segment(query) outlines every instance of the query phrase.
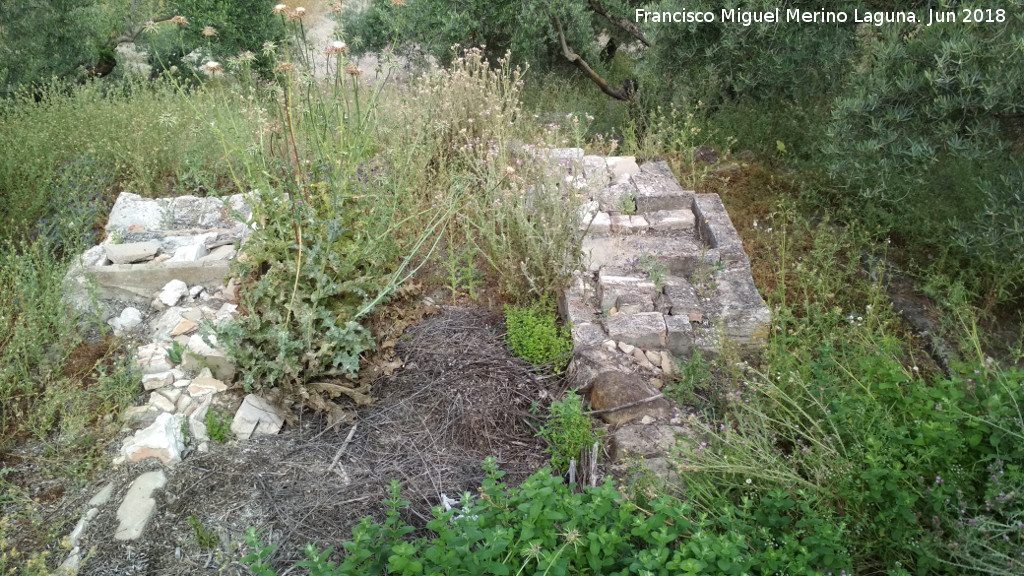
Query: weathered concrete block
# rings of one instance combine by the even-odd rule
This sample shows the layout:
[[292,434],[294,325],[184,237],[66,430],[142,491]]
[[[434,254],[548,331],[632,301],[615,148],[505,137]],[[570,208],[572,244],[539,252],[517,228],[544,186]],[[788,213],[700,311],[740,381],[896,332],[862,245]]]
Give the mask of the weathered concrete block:
[[619,342],[624,342],[642,348],[663,348],[666,344],[666,327],[665,318],[662,314],[655,312],[628,315],[624,314],[616,314],[604,319],[604,325],[609,337]]
[[631,181],[636,190],[637,211],[644,214],[656,211],[667,210],[690,210],[693,204],[694,192],[684,190],[676,180],[666,162],[662,161],[644,164],[641,168],[640,172],[631,176]]
[[712,248],[726,248],[739,247],[742,251],[742,241],[736,231],[720,198],[717,194],[702,194],[695,197],[693,211],[697,219],[697,227],[702,239]]
[[693,229],[695,224],[695,216],[692,210],[664,210],[646,213],[650,228],[655,231],[681,231]]
[[190,285],[201,285],[212,288],[222,285],[230,275],[230,261],[215,261],[130,264],[96,267],[84,270],[84,274],[95,281],[99,298],[121,300],[148,304],[152,298],[153,294],[172,280],[178,279]]

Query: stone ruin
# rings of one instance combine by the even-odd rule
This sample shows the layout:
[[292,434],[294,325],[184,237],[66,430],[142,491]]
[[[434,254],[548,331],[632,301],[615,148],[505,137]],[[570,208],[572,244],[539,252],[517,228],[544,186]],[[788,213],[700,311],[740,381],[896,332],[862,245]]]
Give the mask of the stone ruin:
[[571,368],[576,386],[589,392],[592,411],[613,426],[609,448],[613,460],[644,456],[648,468],[662,476],[670,471],[663,457],[678,438],[688,435],[683,420],[659,390],[673,375],[679,362],[686,362],[697,349],[705,358],[715,356],[727,341],[748,352],[764,347],[769,333],[770,313],[753,282],[749,259],[718,195],[683,190],[664,161],[638,165],[633,157],[584,156],[582,149],[564,149],[556,154],[576,186],[590,192],[582,208],[583,254],[587,269],[576,275],[560,301],[560,313],[570,326],[575,348]]

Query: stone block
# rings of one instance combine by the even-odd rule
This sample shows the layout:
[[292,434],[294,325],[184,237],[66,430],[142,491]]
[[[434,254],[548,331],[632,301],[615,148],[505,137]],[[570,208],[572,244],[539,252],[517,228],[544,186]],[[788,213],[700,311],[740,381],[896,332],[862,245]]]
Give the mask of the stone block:
[[619,342],[624,342],[642,348],[664,348],[666,344],[666,325],[665,318],[662,314],[655,312],[628,315],[617,314],[604,319],[604,325],[609,337]]
[[103,245],[107,259],[116,264],[127,264],[145,261],[151,259],[156,255],[160,248],[159,242],[137,242],[135,243],[109,244]]
[[693,204],[694,192],[684,190],[676,180],[666,162],[659,162],[647,163],[642,166],[640,172],[631,176],[631,181],[636,190],[637,211],[643,214],[664,210],[690,210]]
[[155,374],[170,371],[173,367],[167,356],[167,351],[165,347],[158,343],[152,343],[147,345],[141,346],[137,349],[136,358],[136,362],[144,375]]
[[648,220],[644,216],[638,215],[630,215],[629,218],[630,233],[637,234],[644,233],[648,230],[649,226]]
[[[602,189],[595,194],[601,211],[619,213],[626,211],[635,211],[636,207],[635,200],[636,189],[630,183],[618,183]],[[631,210],[623,210],[627,208],[631,208]]]
[[139,227],[150,230],[160,229],[165,223],[165,214],[162,204],[157,200],[145,199],[135,193],[121,192],[110,211],[105,229],[109,233],[115,231],[123,231],[133,227]]
[[119,300],[142,304],[148,304],[155,293],[172,280],[178,279],[189,285],[203,285],[210,288],[222,285],[230,275],[230,261],[202,261],[189,262],[128,264],[89,268],[81,271],[83,279],[90,279],[95,282],[98,297],[102,299]]
[[193,398],[210,394],[214,394],[222,392],[227,389],[227,385],[218,379],[206,377],[198,377],[191,380],[188,388],[188,392]]
[[663,306],[668,308],[668,313],[675,316],[689,316],[693,314],[703,314],[703,308],[700,303],[695,288],[683,277],[670,277],[663,288],[662,301]]
[[732,223],[720,198],[717,194],[702,194],[695,197],[693,211],[696,217],[698,230],[703,240],[712,248],[724,248],[739,247],[742,251],[742,242]]
[[273,435],[278,433],[284,423],[284,412],[268,401],[254,394],[249,394],[245,398],[235,415],[230,430],[240,439],[246,440],[255,435]]
[[237,252],[236,248],[232,245],[223,245],[215,248],[200,259],[203,261],[220,261],[233,259]]
[[587,186],[592,189],[596,189],[603,188],[609,185],[611,178],[606,161],[603,157],[597,156],[590,155],[582,157],[582,163],[583,173]]
[[617,157],[607,157],[605,160],[610,177],[613,184],[628,184],[631,176],[640,172],[640,168],[637,163],[635,157],[629,156],[619,156]]
[[632,275],[624,269],[608,267],[600,269],[598,276],[597,297],[601,312],[607,312],[618,304],[620,297],[627,296],[637,302],[650,301],[653,311],[653,302],[660,292],[655,284],[644,278]]
[[574,387],[581,388],[586,387],[602,372],[607,369],[607,365],[613,361],[605,348],[606,343],[602,343],[601,347],[595,347],[577,346],[574,351],[573,359],[570,365],[569,371]]
[[692,210],[662,210],[647,213],[647,218],[651,230],[658,231],[683,231],[693,229],[695,224],[695,216]]
[[142,379],[142,383],[145,390],[148,391],[156,390],[172,384],[174,376],[170,369],[166,371],[149,374],[145,374]]
[[645,312],[654,312],[654,302],[649,293],[640,294],[633,292],[618,294],[615,303],[617,314],[624,314],[628,315]]
[[579,324],[574,324],[571,329],[572,338],[575,346],[599,346],[607,337],[607,335],[599,324],[589,323],[583,323]]
[[599,374],[594,380],[590,390],[590,401],[593,411],[602,411],[600,417],[611,425],[620,425],[649,416],[654,419],[671,417],[671,405],[663,398],[651,399],[660,394],[650,384],[636,375],[615,371],[606,371]]
[[668,350],[674,355],[681,357],[689,357],[692,351],[694,344],[694,332],[690,320],[684,316],[665,316],[664,320],[666,327],[666,345]]

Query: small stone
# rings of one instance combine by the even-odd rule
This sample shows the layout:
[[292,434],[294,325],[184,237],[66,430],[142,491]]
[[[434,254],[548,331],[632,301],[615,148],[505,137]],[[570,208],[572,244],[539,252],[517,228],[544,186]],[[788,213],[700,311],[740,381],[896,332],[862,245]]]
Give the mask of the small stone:
[[201,321],[204,317],[203,311],[197,307],[191,307],[184,311],[181,315],[182,318],[190,320],[197,323]]
[[270,435],[277,434],[284,422],[284,416],[281,410],[266,400],[254,394],[249,394],[243,401],[235,415],[231,425],[231,431],[240,439],[248,439],[253,435]]
[[173,386],[176,388],[185,388],[191,384],[191,379],[181,379],[173,381]]
[[190,320],[184,318],[170,331],[170,336],[174,337],[190,333],[198,329],[198,324]]
[[631,355],[638,363],[646,361],[646,357],[644,351],[639,348],[634,348]]
[[190,288],[189,293],[190,298],[198,298],[201,294],[205,293],[206,289],[203,285],[197,285]]
[[165,396],[157,392],[152,392],[149,401],[149,405],[164,412],[174,412],[176,408],[175,404]]
[[152,424],[160,412],[147,405],[143,406],[136,406],[125,409],[121,414],[121,418],[128,427],[136,429],[144,428]]
[[604,341],[602,345],[604,348],[610,352],[614,352],[617,348],[617,345],[615,341],[610,339]]
[[141,313],[137,308],[131,307],[126,307],[117,318],[111,319],[108,323],[113,327],[115,336],[119,336],[136,328],[141,324],[143,319]]
[[166,484],[166,476],[162,470],[155,470],[140,475],[131,485],[125,497],[117,511],[117,517],[119,525],[114,536],[115,540],[136,540],[141,536],[156,508],[156,501],[152,496],[155,491],[163,488]]
[[208,441],[204,441],[199,444],[197,450],[201,453],[205,453],[209,452],[209,443]]
[[176,306],[180,300],[188,294],[188,287],[186,283],[180,280],[175,279],[167,283],[157,296],[160,301],[167,306]]
[[635,346],[633,346],[624,342],[619,342],[618,345],[619,350],[628,355],[632,355],[635,350]]
[[223,290],[224,297],[227,301],[234,302],[238,302],[238,285],[232,277]]
[[104,506],[110,499],[113,492],[113,483],[108,483],[100,490],[95,494],[93,498],[89,500],[88,505],[94,507]]
[[225,246],[220,246],[211,251],[206,255],[202,257],[202,261],[224,260],[228,260],[234,258],[236,251],[233,245],[223,245]]
[[176,404],[178,400],[183,394],[182,390],[173,388],[164,390],[158,392],[167,398],[167,399]]
[[142,381],[143,386],[146,391],[151,391],[171,385],[173,382],[173,376],[170,370],[153,374],[148,374],[143,376]]
[[214,376],[223,381],[229,381],[233,378],[235,371],[235,365],[228,360],[226,352],[219,348],[215,337],[209,336],[210,344],[206,343],[200,334],[193,334],[189,338],[183,361],[183,368],[190,370],[198,370],[204,366],[212,369]]
[[154,298],[150,303],[149,307],[154,311],[159,312],[165,310],[169,307],[163,303],[159,298]]
[[672,358],[671,353],[667,351],[661,351],[661,357],[660,366],[665,375],[669,377],[673,376],[674,370],[674,362]]
[[663,381],[658,378],[654,378],[650,380],[651,386],[658,390],[660,390],[663,386]]
[[644,425],[649,425],[657,421],[649,415],[644,415],[641,419],[640,423]]
[[661,355],[658,351],[650,350],[646,350],[644,353],[646,357],[652,364],[659,365],[661,364]]

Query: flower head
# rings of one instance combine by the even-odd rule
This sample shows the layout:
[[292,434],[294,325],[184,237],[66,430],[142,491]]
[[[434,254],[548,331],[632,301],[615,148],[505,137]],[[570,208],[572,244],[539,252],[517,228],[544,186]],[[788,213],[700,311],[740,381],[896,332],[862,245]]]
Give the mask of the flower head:
[[324,49],[325,54],[340,54],[350,52],[347,46],[344,42],[338,41],[332,41],[325,50]]
[[201,32],[203,36],[208,37],[212,37],[217,36],[217,32],[215,28],[211,26],[205,26]]
[[342,12],[343,6],[343,1],[339,1],[331,4],[330,7],[331,12],[338,13]]
[[350,65],[346,67],[346,73],[355,78],[361,76],[363,72],[360,68],[354,65]]
[[212,76],[219,72],[223,71],[223,66],[218,62],[211,60],[202,65],[200,68],[202,71]]
[[273,14],[284,14],[288,9],[287,5],[283,4],[279,4],[275,5],[272,11]]
[[189,21],[185,17],[180,15],[176,15],[169,20],[173,24],[181,26],[189,26]]
[[392,4],[397,7],[400,7],[405,6],[405,0],[391,0]]

